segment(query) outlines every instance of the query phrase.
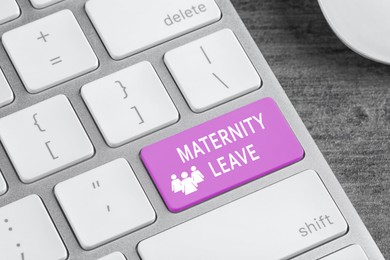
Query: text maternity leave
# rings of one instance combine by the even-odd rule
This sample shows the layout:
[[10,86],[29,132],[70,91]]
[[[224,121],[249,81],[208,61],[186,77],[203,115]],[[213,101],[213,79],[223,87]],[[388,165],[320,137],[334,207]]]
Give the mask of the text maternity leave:
[[[263,122],[263,117],[261,112],[258,116],[252,116],[217,131],[211,133],[196,140],[189,144],[185,144],[182,148],[177,146],[176,150],[182,162],[185,163],[203,156],[225,147],[251,135],[255,135],[258,131],[262,131],[266,128]],[[251,162],[259,160],[260,158],[255,149],[253,144],[249,144],[239,149],[231,152],[224,156],[219,157],[214,161],[209,161],[208,165],[215,177],[217,177],[234,170],[237,167],[241,167]]]

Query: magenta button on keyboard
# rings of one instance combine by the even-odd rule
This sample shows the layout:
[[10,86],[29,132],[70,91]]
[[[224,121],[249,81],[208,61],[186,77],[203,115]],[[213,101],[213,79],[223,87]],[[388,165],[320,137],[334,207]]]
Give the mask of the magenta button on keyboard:
[[142,149],[141,157],[152,178],[167,206],[171,212],[179,212],[250,181],[287,166],[302,159],[304,155],[303,149],[275,102],[270,98],[265,98],[168,138]]

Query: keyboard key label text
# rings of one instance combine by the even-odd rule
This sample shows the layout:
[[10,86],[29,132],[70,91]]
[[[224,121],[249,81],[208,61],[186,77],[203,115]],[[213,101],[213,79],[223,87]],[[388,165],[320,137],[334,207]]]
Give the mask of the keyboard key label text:
[[178,212],[260,177],[296,162],[302,159],[304,155],[303,149],[275,102],[270,97],[258,101],[171,137],[144,148],[141,152],[141,157],[145,165],[170,211]]

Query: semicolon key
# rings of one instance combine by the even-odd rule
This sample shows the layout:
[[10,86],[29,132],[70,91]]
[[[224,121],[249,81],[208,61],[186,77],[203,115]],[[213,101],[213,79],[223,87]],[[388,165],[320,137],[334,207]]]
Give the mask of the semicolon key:
[[[68,255],[67,251],[48,213],[40,197],[36,195],[30,195],[0,208],[0,259],[31,260],[29,259],[50,260],[63,260],[67,259]],[[2,231],[7,229],[7,233]]]

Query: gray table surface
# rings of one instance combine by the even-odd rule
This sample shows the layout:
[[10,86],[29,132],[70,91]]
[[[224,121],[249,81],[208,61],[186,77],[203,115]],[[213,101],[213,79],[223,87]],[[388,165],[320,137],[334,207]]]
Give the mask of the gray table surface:
[[323,16],[317,2],[313,0],[232,0],[242,18],[269,64],[327,160],[384,255],[385,259],[390,259],[390,89],[390,66],[382,65],[363,58],[344,46],[331,30]]

